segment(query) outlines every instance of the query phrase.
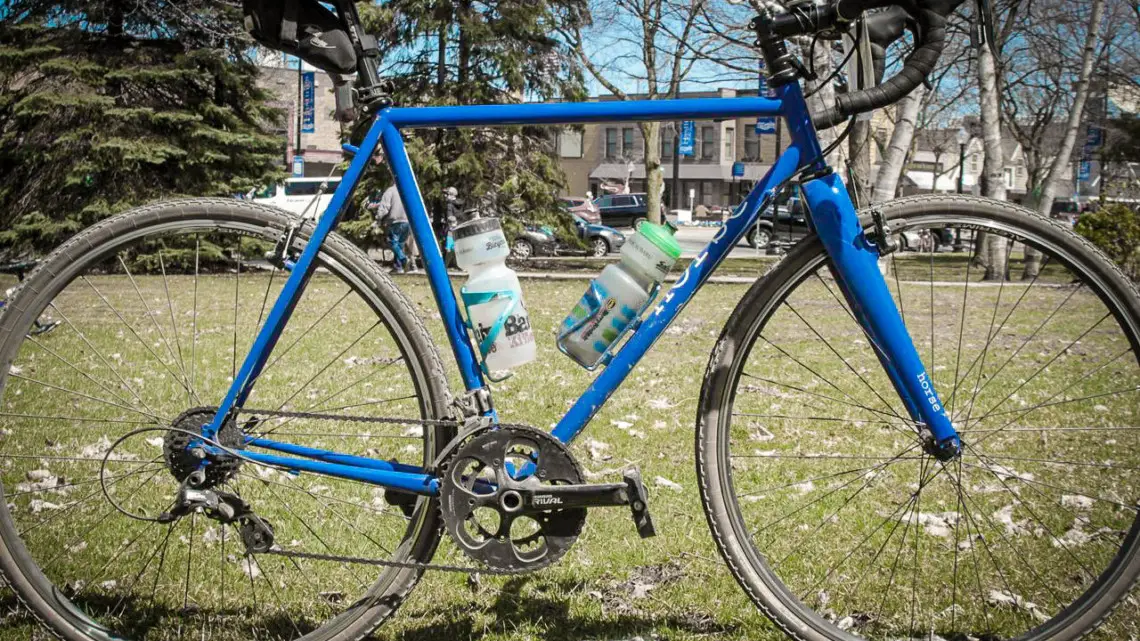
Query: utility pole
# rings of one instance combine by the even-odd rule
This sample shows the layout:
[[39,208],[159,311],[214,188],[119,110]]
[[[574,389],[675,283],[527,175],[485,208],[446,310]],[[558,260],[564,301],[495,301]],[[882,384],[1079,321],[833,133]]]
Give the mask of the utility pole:
[[[681,186],[679,176],[680,154],[679,156],[680,144],[680,135],[681,121],[673,121],[673,139],[672,179],[671,202],[674,209],[681,209]],[[673,93],[673,99],[679,98],[679,87],[680,83],[676,82]]]
[[294,158],[299,155],[302,155],[302,135],[304,106],[303,95],[303,61],[298,57],[297,94],[297,105],[296,130],[294,152]]

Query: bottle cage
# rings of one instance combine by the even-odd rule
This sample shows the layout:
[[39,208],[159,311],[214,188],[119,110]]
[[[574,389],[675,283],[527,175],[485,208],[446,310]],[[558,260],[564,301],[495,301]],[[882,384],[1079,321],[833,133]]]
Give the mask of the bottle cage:
[[492,292],[469,292],[465,286],[459,291],[464,304],[467,321],[467,327],[478,336],[478,332],[471,320],[470,306],[483,304],[506,299],[508,303],[479,343],[479,351],[482,358],[480,365],[483,372],[492,382],[499,382],[505,380],[511,376],[509,372],[504,376],[497,378],[493,376],[487,367],[485,358],[501,332],[506,322],[520,304],[520,296],[509,290],[504,290]]

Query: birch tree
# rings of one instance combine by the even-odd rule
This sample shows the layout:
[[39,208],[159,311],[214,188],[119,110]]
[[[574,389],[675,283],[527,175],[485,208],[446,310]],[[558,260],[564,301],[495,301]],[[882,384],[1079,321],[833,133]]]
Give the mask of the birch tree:
[[[589,3],[591,22],[563,29],[559,33],[587,73],[613,95],[622,100],[643,99],[668,99],[678,94],[682,85],[701,57],[714,57],[724,45],[696,29],[696,24],[708,0],[597,0]],[[644,143],[643,162],[646,177],[647,213],[651,221],[660,223],[664,180],[661,163],[661,123],[655,121],[638,123]],[[632,85],[644,90],[632,95],[625,89]]]

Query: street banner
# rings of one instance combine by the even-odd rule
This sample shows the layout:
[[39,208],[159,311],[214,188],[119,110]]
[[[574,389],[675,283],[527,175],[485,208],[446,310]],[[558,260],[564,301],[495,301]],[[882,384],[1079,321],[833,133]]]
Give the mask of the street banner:
[[302,119],[302,133],[315,133],[315,72],[303,72],[302,77],[303,114]]
[[695,144],[695,121],[687,120],[682,122],[681,134],[678,152],[680,156],[693,156]]

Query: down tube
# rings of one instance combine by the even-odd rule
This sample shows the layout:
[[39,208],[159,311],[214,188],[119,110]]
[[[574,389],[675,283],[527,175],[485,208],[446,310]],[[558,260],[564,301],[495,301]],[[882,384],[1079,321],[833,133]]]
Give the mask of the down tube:
[[644,355],[687,304],[695,293],[755,222],[762,204],[768,203],[776,188],[799,169],[802,152],[794,146],[787,149],[749,194],[745,202],[720,230],[709,245],[693,260],[677,282],[650,313],[624,346],[563,417],[553,431],[553,435],[566,444],[574,439],[620,385]]

